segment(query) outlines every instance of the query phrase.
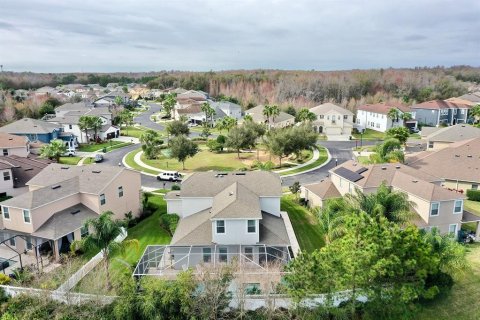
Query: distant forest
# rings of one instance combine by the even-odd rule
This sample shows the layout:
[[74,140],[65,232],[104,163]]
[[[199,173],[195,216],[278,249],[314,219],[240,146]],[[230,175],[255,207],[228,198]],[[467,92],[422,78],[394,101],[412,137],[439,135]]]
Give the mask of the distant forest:
[[48,74],[3,72],[0,76],[0,89],[33,89],[45,86],[55,86],[63,84],[78,83],[86,84],[97,83],[103,86],[111,82],[125,84],[133,82],[147,84],[149,88],[165,89],[177,87],[207,91],[213,98],[221,95],[236,98],[246,108],[262,103],[277,104],[284,107],[291,105],[295,107],[309,107],[327,102],[333,102],[353,110],[360,104],[395,100],[407,103],[420,102],[432,99],[444,99],[461,95],[469,91],[478,90],[480,82],[480,68],[466,66],[402,69],[391,69],[332,71],[327,72],[316,71],[247,70],[214,72],[189,72],[171,71],[167,72],[92,74],[81,73],[67,74]]

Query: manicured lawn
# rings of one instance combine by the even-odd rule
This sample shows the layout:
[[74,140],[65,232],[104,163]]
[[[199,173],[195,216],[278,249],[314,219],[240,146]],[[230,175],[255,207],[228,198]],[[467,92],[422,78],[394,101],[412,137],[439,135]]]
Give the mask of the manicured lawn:
[[465,200],[464,201],[464,209],[470,212],[479,216],[480,216],[480,203],[479,201]]
[[139,138],[144,132],[144,131],[148,130],[147,128],[140,126],[130,126],[128,127],[121,127],[121,135],[123,136],[127,136]]
[[362,138],[360,134],[353,134],[353,138],[361,140],[359,139],[361,138],[364,140],[383,140],[385,137],[385,133],[376,131],[371,129],[366,129],[363,134],[362,136]]
[[328,154],[326,149],[322,147],[318,148],[320,154],[318,159],[312,163],[303,167],[297,169],[284,172],[280,173],[280,175],[287,175],[305,171],[316,167],[326,162],[328,158]]
[[450,293],[444,297],[435,300],[423,307],[421,312],[414,318],[420,320],[447,320],[451,319],[460,320],[465,320],[480,319],[480,243],[468,245],[469,252],[467,258],[471,265],[471,270],[467,271],[465,275],[458,276]]
[[59,162],[59,163],[63,164],[72,165],[77,165],[78,163],[81,159],[81,157],[78,157],[74,156],[72,157],[60,157]]
[[112,147],[114,146],[123,144],[122,142],[118,141],[109,141],[96,144],[98,143],[90,144],[81,144],[79,147],[79,151],[84,152],[91,152],[102,151],[102,150],[104,147],[108,149],[109,149],[111,145]]
[[313,213],[312,213],[304,207],[297,203],[292,195],[284,195],[281,200],[281,210],[288,212],[293,227],[301,249],[302,251],[311,252],[324,246],[323,238],[316,218]]
[[369,157],[365,156],[359,156],[358,158],[357,156],[357,161],[361,164],[369,164]]
[[160,172],[158,171],[154,171],[140,166],[133,160],[135,155],[143,150],[140,148],[139,148],[127,154],[125,158],[125,161],[128,166],[136,170],[141,171],[148,173],[157,175]]

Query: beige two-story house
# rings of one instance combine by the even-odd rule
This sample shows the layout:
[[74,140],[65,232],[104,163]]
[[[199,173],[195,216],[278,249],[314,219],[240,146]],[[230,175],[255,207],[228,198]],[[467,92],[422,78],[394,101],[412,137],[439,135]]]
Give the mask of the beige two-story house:
[[[330,170],[330,178],[317,184],[306,185],[302,187],[301,195],[312,206],[321,206],[326,199],[330,198],[339,197],[359,191],[368,194],[376,191],[382,183],[393,189],[406,193],[409,199],[414,205],[411,209],[417,214],[413,221],[419,228],[429,229],[435,227],[442,233],[451,233],[457,235],[462,223],[477,222],[477,235],[480,234],[479,218],[471,215],[463,210],[463,203],[465,196],[461,193],[446,189],[442,187],[443,179],[402,164],[392,163],[369,165],[362,165],[353,161],[348,161]],[[333,192],[330,188],[335,188],[337,192]]]
[[112,211],[116,219],[125,219],[125,214],[131,212],[134,216],[138,216],[140,212],[140,193],[141,181],[139,173],[125,168],[109,166],[67,166],[59,164],[51,164],[27,183],[29,191],[1,203],[2,213],[2,218],[0,222],[0,240],[9,240],[10,247],[14,247],[19,252],[36,248],[40,251],[51,251],[57,259],[60,253],[68,251],[71,243],[75,240],[80,240],[88,231],[83,228],[87,219],[94,218],[106,211]]
[[353,126],[353,118],[354,114],[350,111],[331,103],[325,103],[309,109],[310,111],[316,115],[317,119],[312,124],[316,132],[325,134],[328,140],[335,141],[344,141],[350,139]]

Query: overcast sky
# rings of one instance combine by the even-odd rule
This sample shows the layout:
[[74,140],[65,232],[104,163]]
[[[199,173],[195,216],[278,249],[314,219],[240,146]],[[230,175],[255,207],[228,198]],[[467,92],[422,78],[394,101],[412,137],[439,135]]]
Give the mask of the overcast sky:
[[5,70],[45,72],[89,72],[183,70],[203,71],[214,70],[267,68],[280,69],[332,70],[357,68],[404,67],[466,64],[480,66],[480,0],[457,0],[451,1],[435,0],[350,0],[346,1],[270,0],[217,0],[193,1],[159,0],[155,1],[97,0],[44,0],[38,1],[0,0],[0,62]]

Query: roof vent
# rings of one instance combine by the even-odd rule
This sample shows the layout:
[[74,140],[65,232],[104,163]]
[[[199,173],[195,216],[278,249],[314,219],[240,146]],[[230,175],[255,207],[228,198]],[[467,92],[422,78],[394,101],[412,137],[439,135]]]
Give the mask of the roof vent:
[[457,158],[461,156],[457,154],[454,156],[457,157]]
[[32,168],[27,168],[23,171],[31,171],[34,169]]
[[14,139],[12,138],[7,139],[10,140],[10,141]]
[[70,168],[68,167],[61,167],[62,170],[68,170]]
[[55,185],[50,188],[55,190],[56,189],[62,188],[61,187],[61,185]]
[[235,175],[240,176],[244,176],[247,174],[243,172],[238,172],[240,173],[235,173]]
[[419,181],[417,180],[412,180],[413,183],[417,183]]
[[396,165],[395,167],[396,169],[400,169],[402,167],[400,165]]
[[179,197],[181,195],[178,193],[174,195],[177,197]]
[[74,215],[80,212],[82,210],[78,209],[73,211],[72,210],[71,214]]
[[233,196],[234,193],[233,192],[229,192],[229,196]]
[[96,173],[97,174],[102,172],[99,170],[93,170],[92,173]]
[[472,155],[467,155],[468,158],[472,158]]
[[387,168],[388,167],[384,166],[380,168],[383,170],[386,170]]

